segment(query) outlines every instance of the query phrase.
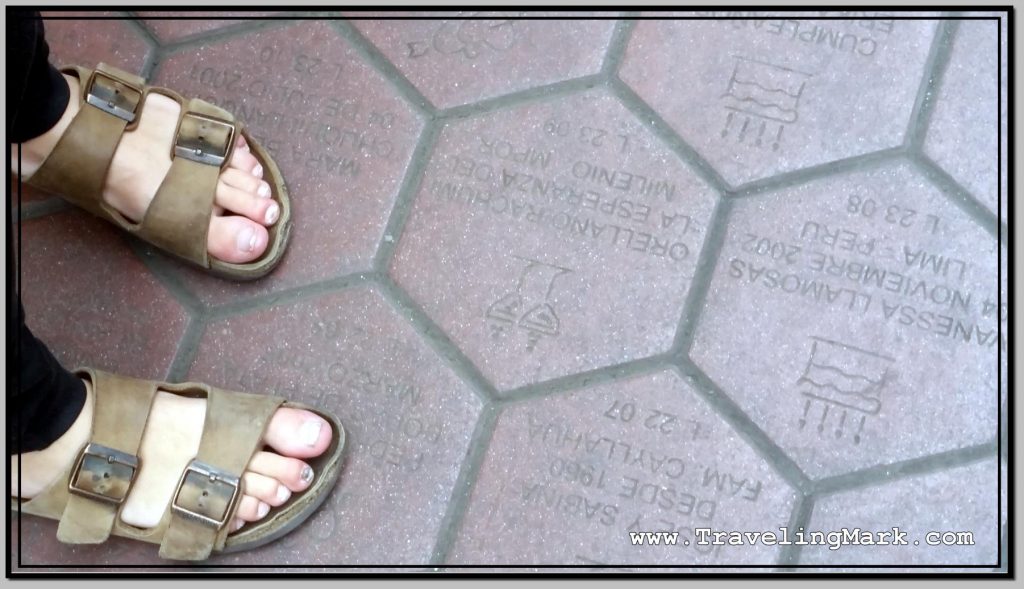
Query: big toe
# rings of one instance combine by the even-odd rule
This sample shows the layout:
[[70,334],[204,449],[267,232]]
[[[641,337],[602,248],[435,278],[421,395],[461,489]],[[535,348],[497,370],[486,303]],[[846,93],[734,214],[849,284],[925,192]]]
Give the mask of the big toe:
[[306,458],[318,456],[326,450],[330,443],[333,434],[331,426],[325,419],[309,411],[285,407],[276,411],[270,423],[264,436],[265,442],[275,450],[283,455],[298,458]]
[[231,263],[244,263],[252,261],[260,257],[266,249],[269,241],[269,235],[265,227],[246,218],[237,215],[225,216],[214,215],[211,220],[208,236],[208,250],[211,256],[223,261]]

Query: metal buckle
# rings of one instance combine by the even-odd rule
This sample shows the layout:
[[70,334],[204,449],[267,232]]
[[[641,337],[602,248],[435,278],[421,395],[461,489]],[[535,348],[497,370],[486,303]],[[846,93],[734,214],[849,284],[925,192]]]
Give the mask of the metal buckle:
[[173,512],[192,520],[198,521],[219,529],[226,523],[241,495],[239,478],[217,468],[193,459],[185,469],[178,483],[171,506]]
[[98,444],[90,443],[84,447],[76,461],[69,480],[69,492],[75,494],[118,505],[124,502],[130,490],[139,466],[138,457]]
[[235,127],[233,123],[219,119],[187,111],[183,116],[176,134],[174,152],[175,156],[185,158],[199,163],[220,166],[226,159],[235,135]]
[[142,95],[142,89],[120,79],[103,72],[95,70],[89,80],[86,99],[87,103],[101,110],[124,120],[129,123],[134,122]]

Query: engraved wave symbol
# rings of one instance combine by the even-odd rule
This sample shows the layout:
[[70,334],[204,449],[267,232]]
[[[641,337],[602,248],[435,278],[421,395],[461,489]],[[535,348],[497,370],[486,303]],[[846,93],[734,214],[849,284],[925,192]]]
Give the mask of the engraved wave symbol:
[[772,93],[781,93],[792,98],[798,98],[801,96],[803,89],[803,85],[794,93],[789,92],[782,88],[769,87],[753,80],[742,80],[735,76],[732,79],[733,84],[750,86],[754,86],[765,92]]

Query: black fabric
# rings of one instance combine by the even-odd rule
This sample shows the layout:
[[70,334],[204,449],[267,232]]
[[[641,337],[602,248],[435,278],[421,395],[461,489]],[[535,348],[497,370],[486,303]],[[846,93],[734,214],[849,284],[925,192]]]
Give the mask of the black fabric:
[[7,126],[8,138],[11,143],[18,143],[41,135],[56,124],[66,109],[70,95],[69,87],[59,71],[49,63],[49,47],[45,40],[43,22],[38,11],[10,10],[7,16]]
[[[16,373],[8,369],[7,455],[44,449],[66,432],[81,412],[86,399],[86,389],[82,381],[63,368],[48,349],[32,333],[25,323],[24,311],[17,290],[18,269],[15,262],[14,236],[16,228],[12,222],[12,207],[7,206],[6,217],[9,229],[6,250],[8,286],[7,326],[8,366],[16,366]],[[37,12],[9,11],[7,24],[8,62],[8,134],[10,141],[15,143],[36,137],[51,128],[59,119],[67,105],[69,91],[61,76],[48,62],[49,49],[43,37],[43,28]]]

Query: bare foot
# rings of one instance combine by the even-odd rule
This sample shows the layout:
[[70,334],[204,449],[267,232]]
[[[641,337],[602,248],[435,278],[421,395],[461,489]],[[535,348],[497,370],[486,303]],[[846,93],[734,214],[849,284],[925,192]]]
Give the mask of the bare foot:
[[[140,470],[121,511],[121,519],[128,524],[143,528],[155,526],[159,522],[171,499],[182,471],[198,451],[205,415],[206,401],[159,391],[154,401],[139,450]],[[293,493],[306,490],[316,475],[302,459],[321,455],[331,443],[332,427],[320,417],[310,412],[291,408],[279,408],[272,417],[263,441],[277,452],[258,451],[252,458],[244,475],[244,494],[236,513],[233,529],[239,529],[246,522],[255,522],[267,515],[271,507],[282,505]],[[20,478],[21,497],[28,500],[46,489],[66,472],[90,437],[93,415],[93,395],[90,382],[86,381],[88,399],[79,417],[64,435],[45,449],[11,457],[12,489],[17,492]]]
[[[232,263],[245,263],[259,258],[267,248],[269,237],[266,227],[272,226],[280,216],[279,206],[270,198],[271,188],[262,178],[262,167],[251,153],[240,134],[230,162],[221,174],[215,194],[215,208],[209,231],[207,244],[209,254],[215,258]],[[103,199],[126,217],[136,222],[141,220],[172,163],[170,155],[180,107],[174,100],[160,94],[149,94],[140,110],[140,120],[137,128],[124,134],[115,152],[104,188]],[[58,123],[45,134],[22,144],[21,177],[27,181],[41,166],[69,125],[81,106],[77,98],[80,94],[79,79],[65,75],[71,94],[68,108]],[[17,147],[12,145],[11,169],[17,171]]]

